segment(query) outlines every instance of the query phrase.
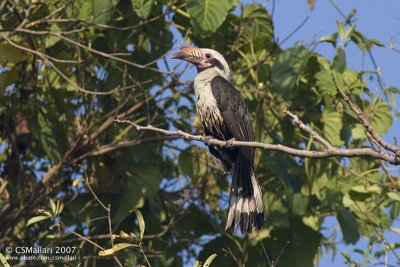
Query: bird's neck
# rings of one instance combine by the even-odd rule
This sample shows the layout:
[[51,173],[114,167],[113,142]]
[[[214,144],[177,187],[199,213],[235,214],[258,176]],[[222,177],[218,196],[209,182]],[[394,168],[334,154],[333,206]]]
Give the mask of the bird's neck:
[[229,74],[227,75],[219,69],[211,67],[213,68],[209,68],[199,71],[194,80],[194,84],[195,94],[198,96],[204,94],[211,94],[211,82],[214,77],[219,76],[220,76],[228,80],[229,78]]
[[227,73],[216,67],[211,67],[202,70],[198,70],[198,75],[197,73],[196,79],[206,80],[208,79],[211,81],[214,77],[219,76],[220,76],[228,80],[230,79],[230,74],[229,72]]

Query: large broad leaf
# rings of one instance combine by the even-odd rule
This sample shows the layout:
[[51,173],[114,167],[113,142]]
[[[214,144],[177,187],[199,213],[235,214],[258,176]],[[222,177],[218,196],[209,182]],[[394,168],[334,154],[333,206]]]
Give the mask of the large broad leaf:
[[191,23],[195,32],[199,34],[204,36],[209,35],[215,32],[221,25],[225,19],[231,6],[231,4],[226,0],[220,0],[216,1],[210,0],[187,0],[187,10],[191,17]]
[[346,53],[344,49],[340,47],[340,48],[337,49],[337,52],[333,60],[332,67],[332,69],[336,70],[337,72],[341,73],[345,70],[346,64]]
[[17,63],[22,61],[28,59],[29,55],[25,52],[20,49],[16,48],[9,44],[2,42],[4,43],[0,43],[0,65],[3,65],[7,63]]
[[190,146],[181,153],[179,157],[179,166],[182,174],[190,177],[195,180],[204,175],[206,171],[207,167],[205,163],[207,159],[204,153],[200,153],[202,152],[198,147],[194,146]]
[[339,75],[336,71],[328,70],[322,70],[315,75],[316,80],[316,84],[319,91],[323,94],[335,95],[337,91],[332,78],[332,73],[335,77],[335,78],[339,76]]
[[244,22],[243,27],[243,42],[247,44],[250,43],[254,46],[266,49],[267,43],[271,43],[273,39],[273,27],[272,20],[267,10],[258,4],[250,4],[243,7],[242,18]]
[[132,7],[135,13],[141,18],[145,19],[149,16],[153,6],[154,0],[131,0]]
[[357,72],[351,71],[347,69],[344,70],[343,73],[339,73],[337,70],[341,68],[340,64],[344,63],[336,63],[337,66],[333,66],[334,70],[326,69],[322,70],[315,75],[317,82],[317,86],[319,91],[324,94],[335,95],[337,94],[337,90],[335,85],[333,81],[332,74],[335,78],[336,82],[338,86],[342,91],[346,92],[350,91],[351,93],[356,94],[360,93],[366,86],[365,82]]
[[387,102],[383,101],[380,101],[375,99],[372,110],[372,119],[370,120],[373,127],[376,132],[380,135],[382,135],[388,131],[391,126],[393,122],[392,111],[390,107]]
[[343,125],[342,116],[343,115],[338,112],[332,112],[324,111],[322,118],[324,124],[323,129],[324,137],[334,146],[339,147],[343,145],[344,145],[344,141],[341,138],[340,133]]
[[[271,233],[271,238],[267,239],[265,247],[267,247],[270,258],[278,262],[276,266],[285,267],[310,267],[314,266],[313,261],[319,247],[322,236],[319,232],[313,230],[302,223],[301,219],[292,218],[290,222],[290,229],[285,229],[275,228]],[[254,258],[248,261],[246,266],[269,266],[258,264],[260,259]]]
[[355,244],[358,240],[360,236],[358,229],[357,223],[353,213],[346,209],[342,208],[343,209],[339,209],[337,216],[343,235],[343,239],[348,243]]
[[[382,135],[388,131],[391,126],[393,122],[392,111],[390,107],[387,102],[375,99],[367,108],[365,108],[363,112],[372,126],[375,131],[378,135]],[[353,138],[358,139],[366,139],[366,134],[363,125],[359,122],[351,131]]]
[[116,5],[117,1],[118,0],[91,0],[87,1],[83,1],[83,3],[78,7],[79,6],[73,7],[78,9],[78,18],[84,19],[86,20],[92,18],[95,23],[105,24],[110,20],[112,8]]
[[121,197],[116,205],[117,208],[116,213],[114,218],[115,222],[119,222],[127,216],[130,210],[134,208],[141,208],[143,205],[145,197],[150,197],[154,196],[157,192],[159,188],[159,183],[161,182],[162,176],[158,167],[148,165],[150,166],[133,166],[130,168],[140,170],[138,173],[134,174],[126,179],[126,184],[123,192]]
[[292,213],[299,216],[302,216],[306,214],[309,203],[309,199],[301,194],[302,193],[298,193],[292,194],[288,193],[287,196],[288,204],[290,208]]
[[14,83],[18,80],[19,76],[19,74],[18,70],[14,67],[12,70],[1,73],[0,74],[0,92],[3,94],[7,87],[8,86]]
[[288,97],[289,93],[296,88],[297,85],[304,67],[307,64],[309,57],[313,55],[313,53],[304,47],[300,46],[296,46],[288,49],[279,55],[272,68],[272,75],[273,89],[278,92],[282,93],[284,97]]

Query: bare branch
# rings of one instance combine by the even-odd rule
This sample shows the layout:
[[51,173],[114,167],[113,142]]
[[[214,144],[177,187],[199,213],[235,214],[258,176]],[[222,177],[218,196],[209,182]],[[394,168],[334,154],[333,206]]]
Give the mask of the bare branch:
[[290,117],[293,121],[293,122],[299,126],[299,128],[308,133],[315,139],[321,143],[325,148],[329,150],[334,148],[327,140],[322,137],[315,131],[308,126],[303,123],[298,117],[298,116],[292,113],[286,109],[287,108],[283,106],[282,109],[282,111]]
[[339,87],[333,74],[332,75],[333,82],[336,88],[339,93],[347,103],[351,110],[356,114],[359,121],[360,121],[364,128],[368,137],[368,135],[372,138],[373,142],[394,153],[395,153],[396,157],[394,158],[399,158],[400,156],[400,148],[396,146],[392,145],[389,144],[382,139],[374,130],[372,126],[368,121],[363,113],[351,100]]
[[391,155],[385,152],[377,152],[370,148],[341,149],[333,147],[324,151],[306,150],[297,149],[279,144],[268,144],[260,142],[234,141],[230,140],[226,141],[199,135],[193,135],[180,130],[174,131],[167,130],[155,127],[150,125],[146,126],[141,126],[134,123],[129,120],[114,119],[114,122],[120,123],[124,123],[132,125],[139,131],[154,131],[169,136],[180,136],[187,140],[199,141],[209,145],[225,147],[250,147],[282,152],[295,156],[310,158],[316,158],[347,157],[359,157],[366,156],[385,161],[393,165],[400,165],[400,157]]

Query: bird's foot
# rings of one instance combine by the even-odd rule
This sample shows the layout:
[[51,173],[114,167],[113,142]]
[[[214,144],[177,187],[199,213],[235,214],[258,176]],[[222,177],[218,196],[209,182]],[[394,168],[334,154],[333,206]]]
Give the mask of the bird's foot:
[[214,138],[213,136],[209,136],[205,135],[204,137],[203,135],[203,142],[208,145],[211,139],[215,139]]
[[233,147],[233,143],[235,140],[235,138],[233,138],[231,139],[226,141],[226,146],[232,148]]

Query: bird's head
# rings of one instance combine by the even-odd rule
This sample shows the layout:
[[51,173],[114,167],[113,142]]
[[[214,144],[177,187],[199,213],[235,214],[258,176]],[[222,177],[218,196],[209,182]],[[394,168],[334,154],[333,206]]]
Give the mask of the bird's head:
[[230,72],[229,66],[224,57],[218,52],[214,50],[205,48],[200,48],[185,46],[180,49],[180,51],[172,56],[173,59],[179,59],[184,60],[191,63],[197,67],[198,73],[206,69],[213,68],[222,76],[227,79],[229,78]]

